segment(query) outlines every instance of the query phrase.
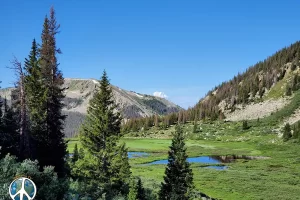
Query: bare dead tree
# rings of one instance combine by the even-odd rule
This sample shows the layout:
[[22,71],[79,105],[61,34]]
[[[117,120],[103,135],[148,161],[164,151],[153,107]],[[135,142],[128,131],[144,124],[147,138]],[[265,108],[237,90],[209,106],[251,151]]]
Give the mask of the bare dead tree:
[[25,77],[22,66],[21,62],[19,62],[15,56],[11,62],[12,66],[10,69],[14,70],[15,74],[17,78],[17,82],[15,84],[16,87],[18,92],[17,96],[19,105],[19,120],[20,128],[19,126],[20,140],[20,145],[19,154],[21,159],[31,158],[30,157],[30,142],[27,124],[27,113],[26,98],[25,87],[24,83]]

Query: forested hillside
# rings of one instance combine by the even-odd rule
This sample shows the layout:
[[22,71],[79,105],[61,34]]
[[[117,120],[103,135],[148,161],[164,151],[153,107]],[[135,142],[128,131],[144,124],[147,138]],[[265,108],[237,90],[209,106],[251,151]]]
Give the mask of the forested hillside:
[[225,81],[208,92],[194,107],[190,108],[186,111],[183,111],[176,114],[171,114],[164,117],[149,117],[142,119],[135,119],[131,120],[123,127],[125,132],[131,130],[139,130],[143,128],[147,128],[153,126],[167,127],[178,122],[195,121],[203,119],[208,119],[213,120],[226,118],[225,114],[229,115],[230,113],[234,112],[236,108],[250,104],[262,102],[272,99],[277,99],[286,96],[291,96],[293,92],[299,89],[300,85],[300,76],[298,75],[300,54],[300,41],[293,44],[280,50],[263,61],[261,61],[254,65],[249,67],[245,72],[239,73],[230,80],[229,81]]
[[[193,109],[197,113],[196,116],[200,118],[207,118],[216,119],[219,117],[223,117],[219,105],[223,101],[225,101],[227,108],[234,110],[236,104],[246,104],[255,101],[262,101],[267,92],[269,92],[273,86],[285,77],[286,73],[290,70],[293,71],[299,69],[300,49],[300,42],[296,42],[288,47],[284,48],[268,58],[248,68],[244,73],[234,76],[233,79],[224,82],[210,91],[208,93],[206,97],[198,102]],[[299,87],[300,80],[298,74],[294,74],[288,85],[284,88],[285,92],[285,95],[291,95],[292,91],[297,90]]]

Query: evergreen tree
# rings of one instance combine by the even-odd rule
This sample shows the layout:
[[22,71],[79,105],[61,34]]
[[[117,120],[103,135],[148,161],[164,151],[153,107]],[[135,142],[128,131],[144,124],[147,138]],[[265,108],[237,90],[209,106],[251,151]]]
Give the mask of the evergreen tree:
[[50,11],[50,18],[46,17],[44,23],[42,34],[42,43],[39,51],[40,55],[40,60],[39,64],[41,68],[41,74],[45,95],[46,101],[40,104],[46,105],[45,114],[45,134],[40,134],[37,139],[38,140],[37,149],[37,157],[42,168],[43,167],[49,165],[55,166],[55,171],[58,172],[59,177],[65,176],[65,158],[67,153],[66,150],[66,143],[64,140],[63,124],[66,117],[62,113],[63,104],[62,101],[64,97],[62,85],[63,85],[64,81],[61,71],[58,68],[56,54],[61,53],[59,48],[58,50],[56,46],[56,35],[60,26],[58,25],[56,21],[54,8],[52,7]]
[[25,59],[25,78],[24,82],[26,95],[26,102],[28,111],[29,119],[29,129],[30,135],[28,139],[30,142],[30,154],[28,157],[24,156],[24,158],[40,158],[37,157],[35,145],[41,145],[43,144],[41,139],[46,135],[46,91],[44,86],[42,82],[41,69],[38,63],[38,50],[35,38],[32,43],[32,47],[28,58]]
[[142,182],[140,178],[138,178],[137,187],[137,199],[140,200],[144,200],[146,199],[145,190],[143,186]]
[[19,146],[20,142],[19,140],[18,125],[16,117],[16,113],[13,110],[13,109],[8,106],[7,103],[6,98],[4,101],[4,112],[2,115],[2,103],[0,103],[0,115],[1,113],[0,120],[0,158],[4,157],[9,153],[13,155],[19,155]]
[[178,124],[180,124],[182,120],[182,114],[181,110],[178,114]]
[[139,177],[137,183],[135,179],[134,179],[130,181],[129,192],[127,198],[129,200],[145,200],[146,198],[145,191],[144,189],[140,178]]
[[139,130],[138,122],[137,119],[133,119],[133,121],[131,129],[133,132],[138,132]]
[[262,87],[260,87],[259,90],[259,94],[260,98],[262,98],[265,92],[265,89]]
[[157,115],[155,115],[154,123],[156,128],[160,127],[159,126],[159,120]]
[[296,66],[296,61],[292,63],[291,70],[294,71],[296,69],[297,65]]
[[247,120],[244,120],[242,124],[242,129],[245,130],[249,129],[249,128]]
[[296,139],[300,139],[300,121],[298,121],[294,126],[293,138]]
[[77,142],[74,147],[73,157],[72,158],[72,162],[75,163],[79,158],[79,154],[77,144]]
[[287,141],[292,137],[290,124],[288,123],[287,123],[284,128],[283,136],[283,140],[286,141]]
[[93,98],[91,99],[88,107],[86,120],[81,127],[80,136],[80,140],[82,145],[85,150],[85,157],[77,161],[73,172],[79,176],[89,180],[91,184],[95,184],[103,190],[98,194],[94,194],[93,198],[99,198],[99,195],[106,194],[107,198],[111,197],[117,190],[124,194],[128,192],[128,184],[131,172],[128,160],[127,151],[124,144],[118,145],[120,137],[120,132],[121,118],[120,113],[116,110],[117,106],[114,100],[112,91],[106,72],[104,71],[100,84],[100,89],[95,93]]
[[295,76],[294,74],[292,85],[292,90],[295,91],[299,88],[299,83],[298,85],[299,77],[297,73]]
[[182,122],[184,125],[187,121],[187,116],[186,112],[183,112],[182,115]]
[[[3,109],[3,103],[1,95],[0,98],[0,132],[2,129],[2,123],[3,111],[2,107]],[[1,80],[0,82],[1,84]],[[1,86],[0,88],[1,90]]]
[[193,133],[197,133],[198,131],[198,125],[196,120],[195,119],[193,129]]
[[137,185],[134,179],[130,181],[129,190],[129,192],[127,196],[127,200],[137,200],[137,196],[138,192],[137,189]]
[[150,128],[149,124],[149,120],[148,116],[145,120],[144,127],[144,131],[145,131],[149,130],[149,126]]
[[292,90],[291,86],[287,85],[286,88],[286,94],[287,96],[291,96],[292,94]]
[[164,118],[163,127],[165,130],[170,126],[170,122],[169,118],[171,118],[169,116],[165,116]]
[[192,191],[194,187],[193,184],[193,174],[191,168],[190,170],[190,165],[187,161],[188,155],[187,157],[183,133],[182,128],[177,124],[175,134],[174,134],[170,148],[168,159],[168,164],[165,171],[164,181],[161,185],[161,188],[159,194],[159,200],[186,200],[191,198]]
[[3,119],[2,121],[3,115],[3,110],[2,112],[3,108],[3,103],[0,95],[0,147],[1,145],[0,154],[0,159],[4,157],[5,156],[4,154],[6,153],[2,153],[1,148],[2,150],[2,145],[5,143],[3,142],[5,137],[3,127],[4,129],[3,124]]
[[18,124],[19,140],[20,138],[19,147],[19,157],[20,159],[24,159],[29,158],[31,154],[30,151],[30,146],[28,126],[28,121],[27,104],[26,100],[25,81],[25,76],[23,70],[22,65],[15,57],[11,62],[16,75],[17,75],[16,90],[12,92],[11,97],[12,102],[12,106],[17,115],[18,121],[17,119]]
[[81,159],[83,159],[85,154],[83,148],[80,148],[79,151],[78,156],[78,160]]

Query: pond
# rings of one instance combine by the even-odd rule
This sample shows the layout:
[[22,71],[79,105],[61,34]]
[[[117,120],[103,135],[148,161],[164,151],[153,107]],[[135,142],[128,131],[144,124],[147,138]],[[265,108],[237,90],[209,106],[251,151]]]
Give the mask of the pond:
[[[191,163],[197,163],[214,164],[219,164],[223,162],[221,162],[217,159],[210,156],[201,156],[199,157],[192,157],[187,159],[188,162]],[[159,160],[155,161],[147,164],[167,164],[168,162],[168,160]]]
[[[205,166],[202,168],[208,168],[218,170],[224,170],[228,169],[228,167],[224,165],[220,165],[220,164],[231,163],[239,159],[248,160],[262,159],[266,159],[270,157],[256,156],[234,155],[227,155],[225,156],[207,156],[191,157],[186,160],[190,163],[197,163],[208,164],[211,166]],[[149,153],[143,152],[128,152],[128,158],[132,158],[145,157],[149,156]],[[147,165],[153,165],[160,164],[164,165],[168,164],[168,160],[166,159],[162,159],[164,160],[159,160],[144,164]],[[71,152],[69,155],[71,158],[73,155]]]
[[[231,163],[239,159],[249,160],[262,159],[266,159],[269,157],[255,156],[246,156],[232,155],[229,155],[225,156],[207,156],[191,157],[186,160],[191,163],[195,163],[214,164]],[[147,164],[167,164],[168,162],[168,160],[159,160],[155,161]]]
[[[206,166],[203,168],[209,168],[219,170],[225,170],[229,168],[227,166],[217,165],[218,164],[231,163],[239,159],[248,160],[262,159],[266,159],[269,157],[255,156],[246,156],[232,155],[229,155],[225,156],[207,156],[191,157],[186,160],[190,163],[196,163],[209,164],[212,166]],[[168,164],[168,160],[158,160],[153,162],[147,163],[148,165],[161,164]]]
[[[197,157],[189,158],[186,160],[190,163],[197,163],[214,164],[218,164],[223,163],[218,160],[210,156],[201,156]],[[154,165],[161,164],[165,165],[168,164],[168,160],[159,160],[155,161],[147,164]]]

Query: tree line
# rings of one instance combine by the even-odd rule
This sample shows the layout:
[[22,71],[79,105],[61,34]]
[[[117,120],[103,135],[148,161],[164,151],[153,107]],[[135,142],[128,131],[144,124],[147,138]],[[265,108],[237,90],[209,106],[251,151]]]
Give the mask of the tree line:
[[[63,125],[65,117],[62,113],[62,101],[64,97],[62,85],[64,81],[63,76],[58,67],[57,54],[62,53],[56,44],[56,36],[59,31],[59,25],[56,20],[54,7],[51,7],[49,16],[44,18],[40,45],[33,38],[31,49],[28,56],[24,61],[24,65],[15,58],[11,61],[12,67],[17,77],[15,88],[11,96],[11,106],[8,106],[6,98],[0,102],[0,158],[1,182],[4,186],[13,181],[13,177],[20,176],[31,176],[36,183],[39,191],[37,195],[37,199],[63,199],[64,195],[68,188],[67,178],[70,173],[67,161],[67,144],[64,139],[64,134]],[[1,191],[1,199],[8,199],[8,194]],[[53,188],[52,192],[45,185]]]
[[154,115],[147,117],[139,118],[135,118],[127,120],[126,123],[122,123],[122,133],[127,134],[125,133],[133,132],[146,131],[153,127],[158,128],[156,129],[163,130],[168,129],[171,125],[182,124],[184,124],[193,119],[192,114],[193,113],[183,112],[185,111],[180,111],[177,113],[171,113],[167,115],[164,116]]

